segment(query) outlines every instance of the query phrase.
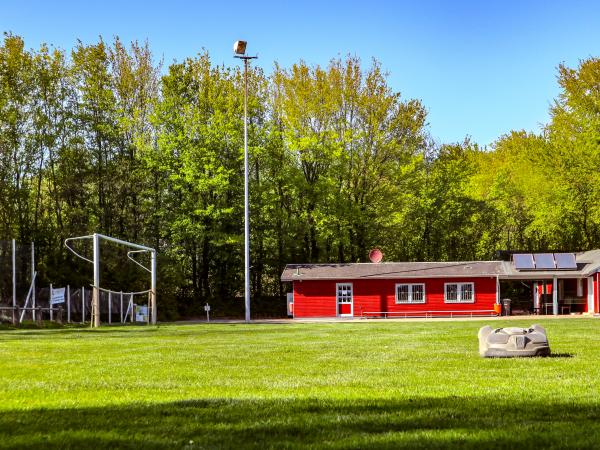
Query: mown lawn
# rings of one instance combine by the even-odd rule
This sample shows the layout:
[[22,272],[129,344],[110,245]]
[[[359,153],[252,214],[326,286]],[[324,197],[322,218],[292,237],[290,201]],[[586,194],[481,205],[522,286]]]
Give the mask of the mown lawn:
[[554,357],[525,359],[483,359],[478,356],[476,335],[480,326],[530,325],[530,322],[476,321],[448,322],[369,322],[302,324],[223,324],[121,328],[0,331],[0,448],[267,448],[272,447],[405,448],[596,448],[600,447],[600,323],[598,319],[539,320],[547,329]]

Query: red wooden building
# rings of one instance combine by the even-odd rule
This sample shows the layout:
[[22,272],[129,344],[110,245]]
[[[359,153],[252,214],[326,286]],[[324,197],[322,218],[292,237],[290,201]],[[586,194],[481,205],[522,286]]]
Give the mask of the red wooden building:
[[322,264],[289,264],[284,270],[281,280],[292,284],[292,291],[288,296],[288,312],[295,318],[337,317],[415,317],[496,315],[503,296],[502,287],[512,282],[529,288],[527,312],[546,314],[598,313],[600,250],[576,254],[532,254],[514,255],[512,261],[430,262]]

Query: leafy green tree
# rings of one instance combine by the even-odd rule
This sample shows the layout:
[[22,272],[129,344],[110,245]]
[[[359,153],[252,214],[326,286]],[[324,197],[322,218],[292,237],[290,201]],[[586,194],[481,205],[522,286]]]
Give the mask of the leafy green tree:
[[34,132],[32,128],[33,120],[31,106],[35,92],[35,84],[33,75],[33,62],[31,54],[24,49],[24,42],[20,37],[5,33],[4,44],[0,49],[0,212],[0,224],[4,235],[15,236],[22,240],[29,240],[31,233],[31,225],[29,214],[29,198],[32,187],[31,177],[36,168],[36,152],[31,143]]
[[171,66],[168,74],[163,77],[162,97],[156,106],[153,120],[157,136],[156,147],[146,151],[144,156],[149,167],[159,173],[157,190],[161,209],[161,237],[171,242],[169,250],[186,268],[186,275],[191,282],[190,292],[182,294],[206,301],[219,297],[231,297],[239,284],[241,231],[243,187],[242,182],[242,99],[239,93],[241,78],[239,72],[212,66],[207,53]]
[[551,121],[548,127],[550,146],[545,162],[555,193],[554,204],[548,206],[560,211],[561,215],[555,219],[557,241],[575,248],[588,249],[597,247],[600,243],[600,207],[598,203],[600,192],[600,114],[600,58],[590,58],[580,62],[578,69],[572,69],[560,64],[558,80],[562,90],[558,98],[551,109]]

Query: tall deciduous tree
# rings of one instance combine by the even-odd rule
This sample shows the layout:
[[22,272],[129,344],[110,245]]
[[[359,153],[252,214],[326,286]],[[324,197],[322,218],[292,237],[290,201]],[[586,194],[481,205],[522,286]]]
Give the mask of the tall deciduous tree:
[[[267,312],[269,297],[283,306],[280,273],[286,263],[365,261],[370,247],[381,246],[388,260],[450,260],[491,258],[496,250],[590,249],[600,246],[600,62],[596,57],[582,61],[577,68],[559,67],[560,94],[551,110],[551,121],[541,135],[514,131],[500,137],[488,150],[469,142],[435,144],[428,136],[426,108],[418,100],[401,98],[376,60],[366,67],[357,57],[346,57],[322,67],[300,62],[287,69],[276,65],[269,78],[258,67],[249,71],[249,128],[252,292],[255,310]],[[20,37],[6,33],[0,49],[0,238],[38,242],[40,282],[86,283],[88,274],[61,248],[64,237],[101,232],[153,245],[160,253],[159,296],[162,309],[194,315],[206,300],[223,313],[241,314],[243,278],[243,71],[213,65],[207,53],[170,65],[163,77],[147,43],[126,46],[117,38],[111,43],[77,44],[71,54],[45,45],[29,51]],[[144,287],[145,276],[122,264],[123,256],[110,249],[104,253],[107,288]]]

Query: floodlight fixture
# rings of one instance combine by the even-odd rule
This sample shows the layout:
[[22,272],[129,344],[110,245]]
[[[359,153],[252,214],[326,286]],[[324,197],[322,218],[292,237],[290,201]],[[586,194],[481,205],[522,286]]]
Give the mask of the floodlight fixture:
[[246,50],[247,42],[248,41],[246,41],[239,40],[234,43],[233,49],[235,54],[238,55],[244,55]]

